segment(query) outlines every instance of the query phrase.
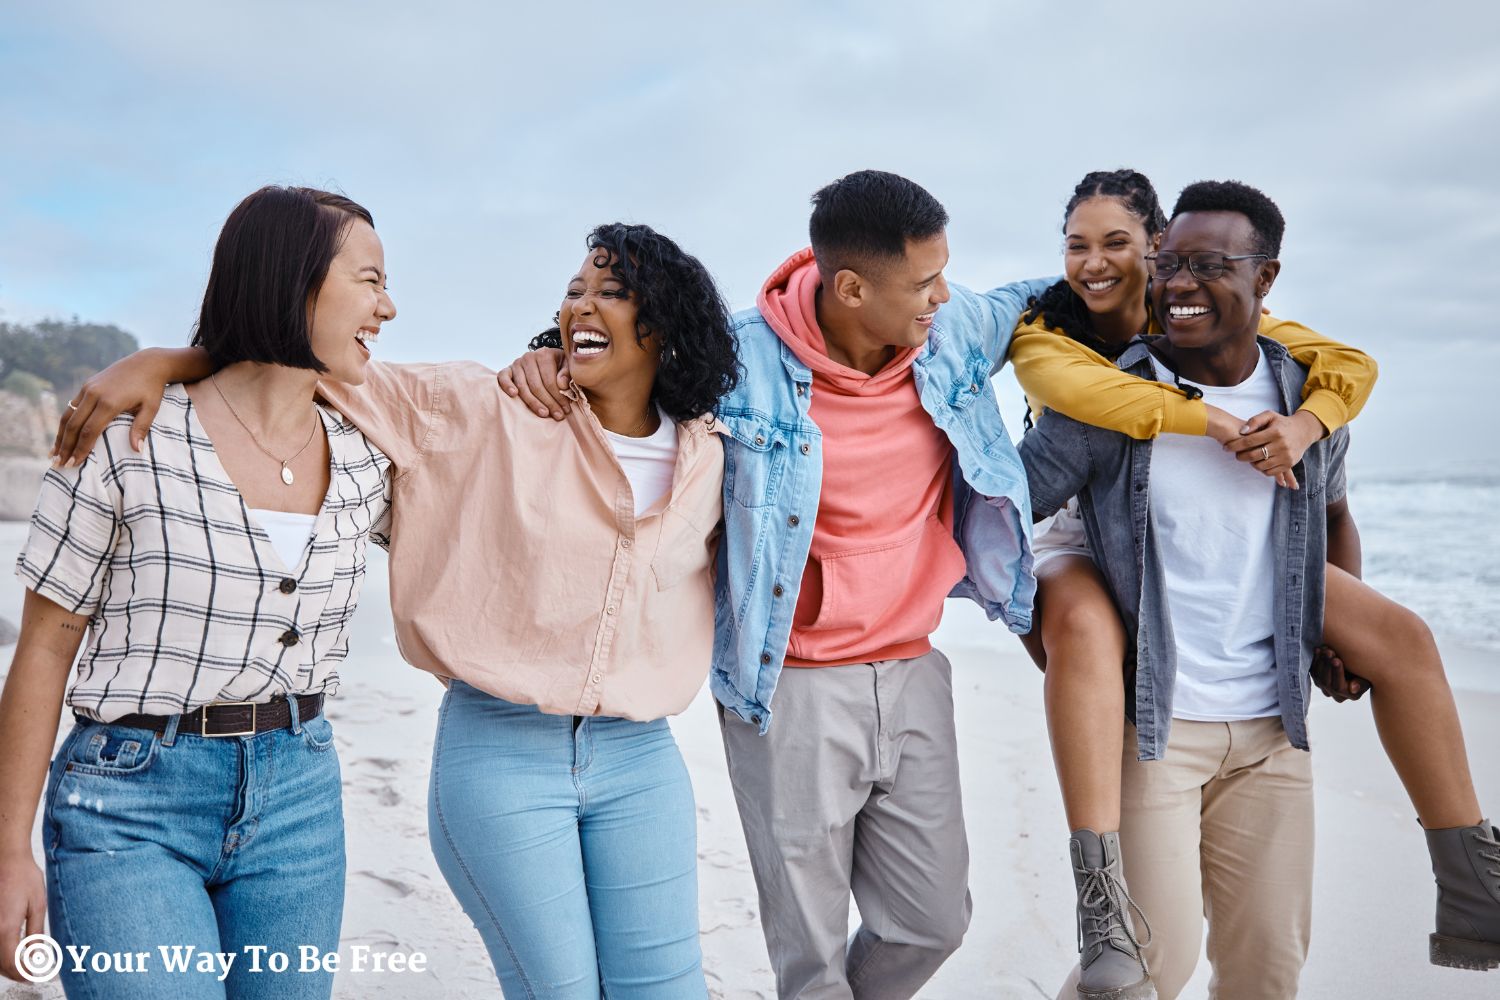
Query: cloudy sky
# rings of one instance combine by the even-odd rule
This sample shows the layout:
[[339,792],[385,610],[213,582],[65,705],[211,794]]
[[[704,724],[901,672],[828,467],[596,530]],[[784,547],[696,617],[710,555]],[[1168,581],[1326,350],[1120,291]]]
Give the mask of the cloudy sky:
[[[1488,2],[1369,3],[825,2],[566,4],[541,12],[493,4],[261,3],[6,4],[0,33],[0,320],[69,316],[120,324],[148,344],[183,344],[190,334],[218,227],[239,198],[267,181],[337,187],[373,209],[400,314],[378,348],[390,360],[470,357],[500,365],[550,319],[592,224],[619,219],[652,223],[706,260],[734,307],[748,306],[766,273],[805,242],[809,193],[838,175],[869,166],[901,172],[923,183],[950,209],[951,279],[978,287],[1059,270],[1061,205],[1086,170],[1131,165],[1153,177],[1167,202],[1190,180],[1233,177],[1254,183],[1278,199],[1289,221],[1282,276],[1268,304],[1277,312],[1364,347],[1382,362],[1381,383],[1354,436],[1356,470],[1428,474],[1495,468],[1500,335],[1500,5]],[[998,378],[1009,416],[1021,411],[1010,377]]]

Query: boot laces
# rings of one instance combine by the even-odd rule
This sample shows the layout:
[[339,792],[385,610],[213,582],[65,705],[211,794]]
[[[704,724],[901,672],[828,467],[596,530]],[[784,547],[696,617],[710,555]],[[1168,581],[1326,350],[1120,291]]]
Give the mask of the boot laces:
[[[1079,890],[1078,947],[1082,954],[1085,940],[1114,940],[1112,926],[1118,926],[1133,947],[1138,958],[1141,948],[1150,943],[1152,931],[1146,915],[1112,871],[1105,868],[1084,869],[1084,878]],[[1133,911],[1145,929],[1144,940],[1137,937],[1131,922],[1125,918],[1127,911]]]
[[[1475,853],[1480,858],[1500,865],[1500,840],[1481,830],[1473,834],[1475,841],[1483,847],[1495,848],[1494,851],[1479,850]],[[1500,868],[1486,869],[1489,875],[1496,878],[1500,878]]]

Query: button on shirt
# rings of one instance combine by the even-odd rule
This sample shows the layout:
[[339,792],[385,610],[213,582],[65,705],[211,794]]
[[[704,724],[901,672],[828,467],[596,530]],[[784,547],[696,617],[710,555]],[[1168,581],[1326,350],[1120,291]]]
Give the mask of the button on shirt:
[[502,393],[492,372],[476,364],[396,365],[371,363],[362,387],[326,386],[323,392],[390,456],[396,467],[390,535],[390,590],[398,643],[407,662],[443,677],[454,677],[495,696],[557,714],[653,719],[680,711],[690,702],[709,670],[714,622],[711,557],[722,506],[723,449],[713,423],[704,417],[678,425],[678,452],[670,492],[637,519],[632,487],[594,415],[582,400],[562,422],[537,417],[525,404]]
[[133,712],[162,715],[186,712],[213,701],[268,701],[279,695],[336,692],[363,572],[365,539],[389,510],[388,459],[337,414],[319,407],[330,450],[330,488],[295,566],[284,560],[225,472],[181,385],[168,386],[142,455],[129,447],[130,416],[114,420],[81,467],[47,472],[16,572],[28,588],[74,613],[92,616],[90,636],[66,700],[76,712],[105,722]]

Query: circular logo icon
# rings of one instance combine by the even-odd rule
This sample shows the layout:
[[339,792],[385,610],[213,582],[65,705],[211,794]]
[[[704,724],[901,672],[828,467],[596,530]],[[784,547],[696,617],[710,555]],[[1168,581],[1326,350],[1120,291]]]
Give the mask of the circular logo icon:
[[55,978],[60,970],[63,958],[62,950],[52,938],[45,934],[33,934],[22,939],[15,951],[15,964],[22,977],[33,983],[47,982]]

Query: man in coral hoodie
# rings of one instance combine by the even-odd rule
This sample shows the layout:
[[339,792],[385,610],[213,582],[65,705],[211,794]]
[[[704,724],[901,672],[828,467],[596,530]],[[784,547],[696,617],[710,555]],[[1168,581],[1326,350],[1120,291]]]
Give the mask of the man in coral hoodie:
[[[865,170],[840,179],[814,195],[810,247],[792,256],[766,282],[755,309],[736,315],[735,330],[745,377],[718,410],[726,429],[725,535],[720,554],[713,689],[720,703],[726,753],[759,891],[762,920],[781,998],[910,998],[960,944],[969,921],[968,856],[961,806],[950,665],[930,641],[949,593],[973,597],[1019,632],[1029,628],[1033,591],[1026,529],[1031,511],[1022,473],[989,384],[1026,300],[1048,283],[1022,283],[979,295],[945,282],[947,212],[926,190],[893,174]],[[863,922],[849,938],[848,900],[852,891]]]
[[[1052,281],[1025,282],[978,294],[945,282],[947,212],[923,187],[894,174],[864,170],[831,183],[814,195],[810,247],[793,255],[767,280],[755,308],[734,317],[743,378],[716,411],[725,428],[724,534],[718,557],[713,690],[720,704],[726,753],[759,892],[761,915],[780,998],[907,1000],[961,943],[969,921],[968,854],[961,806],[950,665],[930,641],[948,595],[971,597],[1015,632],[1028,631],[1035,588],[1029,546],[1030,504],[1020,461],[1002,424],[990,384],[1024,305]],[[521,367],[508,388],[555,415],[564,403],[550,392],[556,357]],[[863,922],[850,938],[847,906],[852,891]]]

